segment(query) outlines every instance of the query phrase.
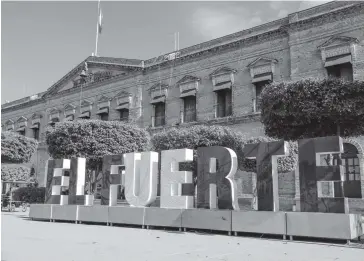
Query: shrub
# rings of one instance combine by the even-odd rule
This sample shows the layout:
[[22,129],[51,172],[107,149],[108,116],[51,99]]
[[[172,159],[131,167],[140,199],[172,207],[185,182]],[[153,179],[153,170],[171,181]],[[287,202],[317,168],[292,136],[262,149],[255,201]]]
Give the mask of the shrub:
[[[187,148],[194,150],[194,162],[196,161],[197,153],[196,151],[198,147],[221,146],[228,147],[236,152],[238,159],[238,166],[240,170],[256,172],[256,160],[244,159],[244,155],[243,151],[245,144],[273,141],[274,139],[264,137],[248,138],[241,132],[234,131],[227,127],[217,126],[212,126],[196,125],[191,127],[179,128],[174,128],[155,134],[152,138],[152,142],[153,150],[157,151]],[[290,142],[290,156],[279,159],[278,171],[283,172],[287,172],[295,169],[297,161],[296,159],[297,149],[295,151],[295,142]],[[194,171],[196,168],[195,163],[189,163],[191,164],[183,164],[188,166],[188,170]]]
[[22,187],[13,191],[13,200],[17,201],[21,201],[31,203],[44,203],[45,199],[45,188],[43,187]]
[[324,136],[333,136],[339,134],[344,137],[363,135],[364,131],[364,112],[363,108],[364,100],[364,82],[360,81],[346,82],[340,79],[329,78],[317,80],[313,79],[306,79],[294,82],[290,82],[272,83],[264,88],[261,95],[261,104],[262,112],[261,120],[265,127],[265,133],[270,137],[289,140],[296,140],[302,138],[308,138]]
[[150,140],[149,133],[143,129],[122,122],[114,121],[88,120],[79,120],[81,121],[56,123],[55,127],[48,127],[46,130],[46,142],[48,146],[48,151],[51,157],[55,159],[60,158],[68,159],[74,157],[85,157],[89,166],[94,167],[101,163],[103,156],[113,154],[119,154],[147,150],[149,145]]
[[17,166],[13,164],[2,164],[1,169],[1,180],[4,181],[26,181],[29,179],[30,173],[30,169],[24,166]]
[[28,163],[31,157],[35,152],[39,143],[34,139],[29,138],[19,134],[12,132],[5,131],[1,133],[1,163]]
[[[143,129],[127,123],[116,121],[86,120],[81,120],[73,122],[64,122],[58,123],[53,127],[46,128],[46,142],[48,146],[48,151],[51,157],[55,159],[69,159],[75,157],[81,157],[86,158],[87,166],[86,180],[89,186],[88,193],[92,193],[95,188],[95,185],[101,177],[99,175],[102,164],[102,160],[105,155],[129,153],[148,150],[150,141],[149,133]],[[94,176],[93,170],[97,171]]]

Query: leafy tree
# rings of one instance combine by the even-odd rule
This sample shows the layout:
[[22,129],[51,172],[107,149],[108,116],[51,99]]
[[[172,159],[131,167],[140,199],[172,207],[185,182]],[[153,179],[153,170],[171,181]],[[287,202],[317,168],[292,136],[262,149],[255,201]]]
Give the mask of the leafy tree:
[[364,81],[359,81],[349,82],[334,78],[327,79],[307,79],[291,82],[272,83],[264,88],[261,95],[261,107],[262,109],[261,120],[265,127],[265,133],[270,137],[288,140],[296,140],[304,138],[339,135],[343,137],[352,136],[358,136],[364,134]]
[[39,143],[34,139],[23,136],[13,132],[6,131],[1,133],[1,163],[26,163],[30,161],[31,157],[35,152]]
[[93,177],[92,171],[96,171],[97,176],[101,168],[103,156],[113,154],[120,154],[147,150],[149,147],[150,137],[148,132],[136,126],[117,121],[85,120],[58,123],[53,127],[46,128],[46,142],[48,146],[48,151],[51,157],[55,159],[59,158],[68,159],[75,157],[82,157],[86,158],[88,171],[89,191],[93,190],[92,186],[97,182]]
[[16,164],[25,163],[29,162],[32,156],[36,151],[38,144],[36,140],[18,134],[13,132],[6,131],[1,133],[1,162],[3,163],[1,167],[1,181],[28,181],[30,177],[30,170],[28,167],[20,165],[14,165]]
[[[196,125],[191,127],[179,128],[174,128],[155,134],[152,138],[152,143],[153,149],[157,151],[186,148],[195,150],[194,157],[194,162],[197,161],[197,155],[196,151],[198,147],[221,146],[228,147],[236,152],[238,159],[238,166],[240,170],[251,172],[256,172],[256,160],[246,159],[244,157],[243,149],[246,144],[273,141],[275,139],[264,137],[260,137],[252,138],[248,137],[243,133],[235,131],[227,127],[215,126]],[[297,145],[295,142],[291,142],[289,148],[290,148],[288,157],[280,158],[278,162],[278,168],[279,172],[288,172],[295,169],[297,161]],[[196,168],[195,163],[188,164],[184,164],[189,170],[194,171]]]

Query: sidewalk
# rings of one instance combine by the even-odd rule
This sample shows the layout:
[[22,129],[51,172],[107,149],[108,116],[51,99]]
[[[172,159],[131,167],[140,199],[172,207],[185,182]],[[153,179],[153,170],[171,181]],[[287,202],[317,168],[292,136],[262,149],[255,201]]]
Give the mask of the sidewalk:
[[173,232],[157,230],[147,230],[138,228],[110,227],[99,225],[93,225],[66,223],[55,223],[36,221],[31,221],[27,218],[27,212],[2,212],[2,260],[7,261],[33,260],[40,261],[112,261],[116,260],[157,261],[221,260],[232,261],[325,261],[333,260],[338,261],[357,261],[364,256],[364,249],[350,247],[343,245],[334,245],[314,243],[301,243],[278,240],[274,240],[217,235]]

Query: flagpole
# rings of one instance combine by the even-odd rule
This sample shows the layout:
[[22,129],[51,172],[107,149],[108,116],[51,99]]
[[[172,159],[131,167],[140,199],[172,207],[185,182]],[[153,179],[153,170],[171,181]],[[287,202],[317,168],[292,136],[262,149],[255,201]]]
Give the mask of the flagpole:
[[100,0],[98,0],[98,10],[97,19],[96,34],[96,43],[95,56],[97,56],[98,43],[99,29],[99,24],[100,8]]

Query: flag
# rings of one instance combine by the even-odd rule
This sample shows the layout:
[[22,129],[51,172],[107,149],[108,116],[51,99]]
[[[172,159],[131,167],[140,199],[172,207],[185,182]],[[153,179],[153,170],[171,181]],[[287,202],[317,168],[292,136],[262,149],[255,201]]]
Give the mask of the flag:
[[102,30],[102,20],[103,16],[102,15],[102,11],[100,7],[99,12],[98,27],[98,33],[101,34]]

